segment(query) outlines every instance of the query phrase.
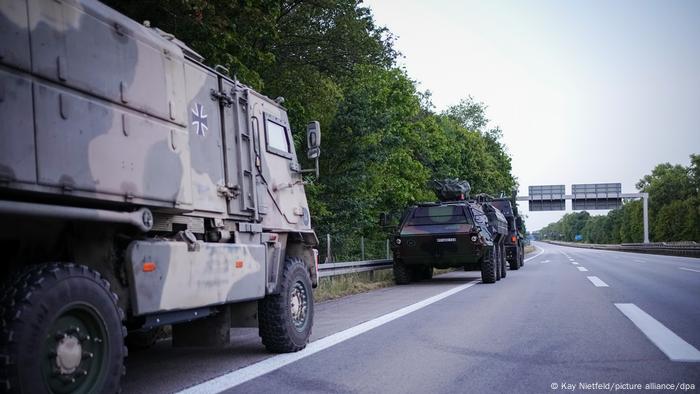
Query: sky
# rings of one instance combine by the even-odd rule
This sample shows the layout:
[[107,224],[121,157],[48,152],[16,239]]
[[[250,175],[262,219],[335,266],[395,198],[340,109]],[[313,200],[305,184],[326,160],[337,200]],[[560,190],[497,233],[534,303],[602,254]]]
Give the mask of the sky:
[[[387,27],[397,38],[395,46],[403,55],[399,63],[422,91],[429,90],[438,112],[470,95],[486,104],[491,126],[500,126],[503,131],[503,140],[512,158],[513,172],[520,184],[519,195],[525,196],[530,185],[565,184],[567,194],[571,192],[571,184],[620,182],[624,193],[636,193],[636,182],[660,163],[689,165],[689,154],[700,153],[700,1],[690,0],[647,1],[639,0],[476,1],[468,0],[368,0],[363,5],[370,7],[378,25]],[[536,230],[559,219],[565,212],[528,212],[526,203],[520,203],[529,230]],[[592,211],[591,214],[604,214],[608,211]]]

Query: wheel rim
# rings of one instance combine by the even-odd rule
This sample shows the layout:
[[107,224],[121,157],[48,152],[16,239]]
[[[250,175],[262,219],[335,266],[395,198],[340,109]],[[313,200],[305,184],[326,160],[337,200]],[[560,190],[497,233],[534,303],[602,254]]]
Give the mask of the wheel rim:
[[42,366],[42,375],[45,384],[51,393],[84,393],[93,392],[105,373],[105,361],[108,350],[106,330],[103,320],[97,311],[88,305],[81,303],[76,303],[65,307],[60,311],[50,326],[43,344],[42,354],[46,356]]
[[297,331],[302,331],[306,325],[309,305],[308,294],[306,287],[301,281],[296,281],[292,289],[290,296],[290,310],[293,323]]

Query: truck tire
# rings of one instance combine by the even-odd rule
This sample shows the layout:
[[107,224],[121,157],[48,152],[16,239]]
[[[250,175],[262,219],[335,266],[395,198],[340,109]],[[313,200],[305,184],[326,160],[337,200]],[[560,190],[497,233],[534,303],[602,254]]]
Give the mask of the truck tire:
[[510,269],[513,270],[518,270],[521,264],[520,261],[521,260],[520,257],[519,249],[516,249],[516,254],[509,263]]
[[2,329],[0,336],[0,387],[10,392],[85,393],[112,393],[120,391],[121,380],[125,372],[124,362],[127,352],[124,342],[126,330],[122,323],[124,314],[117,304],[117,297],[110,289],[109,283],[96,271],[81,265],[53,263],[38,266],[16,277],[14,288],[4,288],[2,299]]
[[494,247],[488,248],[485,254],[481,260],[481,275],[483,283],[491,284],[496,282],[496,273],[497,275],[496,266],[494,252]]
[[506,258],[505,247],[503,244],[501,247],[501,259],[499,260],[501,267],[501,278],[506,278],[507,274],[507,270],[506,263],[507,265]]
[[501,265],[501,256],[500,249],[498,246],[494,246],[494,262],[496,270],[496,281],[498,281],[502,278]]
[[413,267],[409,267],[399,261],[394,260],[393,265],[393,271],[395,283],[398,285],[402,285],[409,284],[414,278],[414,271]]
[[310,276],[305,264],[299,257],[286,258],[280,285],[280,293],[268,295],[258,302],[259,326],[259,335],[268,351],[279,353],[286,353],[299,351],[305,347],[311,334],[314,315],[314,303]]

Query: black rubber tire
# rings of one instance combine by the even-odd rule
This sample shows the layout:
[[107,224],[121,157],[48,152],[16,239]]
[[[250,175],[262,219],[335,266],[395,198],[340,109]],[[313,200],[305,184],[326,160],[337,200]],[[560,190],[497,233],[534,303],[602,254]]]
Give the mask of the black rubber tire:
[[52,263],[32,266],[7,282],[3,290],[1,315],[3,328],[0,332],[0,391],[31,393],[52,393],[45,381],[43,374],[46,367],[45,361],[49,355],[43,354],[45,341],[55,334],[47,332],[57,320],[73,308],[88,310],[104,331],[105,337],[99,346],[103,349],[101,364],[86,366],[89,371],[96,367],[102,370],[90,384],[76,377],[77,385],[74,391],[108,393],[120,392],[122,379],[125,373],[124,360],[127,355],[127,348],[123,345],[127,330],[123,325],[124,314],[117,302],[118,298],[110,289],[109,283],[97,272],[85,266],[66,263]]
[[496,269],[496,281],[498,281],[503,277],[502,270],[501,257],[500,248],[496,245],[494,245],[494,251],[495,249],[494,257],[494,261]]
[[[259,326],[259,335],[268,351],[276,353],[284,353],[295,352],[305,348],[312,331],[314,312],[313,292],[309,272],[304,262],[299,257],[286,258],[283,274],[281,280],[279,294],[269,295],[258,302]],[[290,306],[293,292],[297,283],[301,285],[306,295],[307,307],[303,326],[299,328],[295,327]]]
[[407,266],[401,262],[394,260],[393,265],[393,270],[394,280],[397,285],[402,285],[409,284],[414,278],[414,274],[415,270],[411,267]]
[[496,268],[494,252],[494,247],[489,247],[486,251],[485,255],[481,259],[481,275],[483,283],[491,284],[496,282]]
[[507,263],[506,259],[505,246],[501,244],[501,257],[500,261],[501,267],[501,278],[506,278],[507,274],[507,266],[506,268]]

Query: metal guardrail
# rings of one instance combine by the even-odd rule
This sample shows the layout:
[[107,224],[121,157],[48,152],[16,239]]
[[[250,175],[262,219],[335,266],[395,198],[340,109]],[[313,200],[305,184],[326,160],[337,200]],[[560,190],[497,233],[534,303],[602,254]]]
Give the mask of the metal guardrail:
[[319,277],[330,277],[352,273],[365,272],[392,268],[392,260],[388,259],[383,259],[381,260],[371,260],[351,262],[327,263],[319,264],[318,267]]
[[557,241],[544,241],[552,244],[582,248],[642,253],[652,254],[669,255],[692,257],[700,258],[700,244],[693,242],[671,242],[641,243],[609,244],[590,244],[576,243]]

